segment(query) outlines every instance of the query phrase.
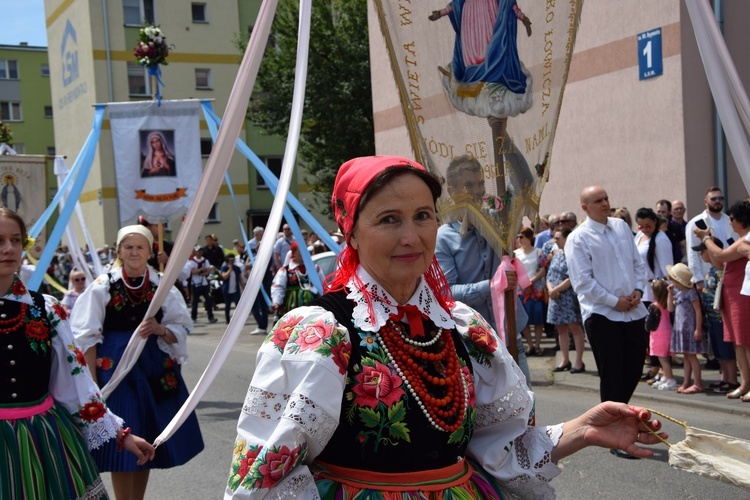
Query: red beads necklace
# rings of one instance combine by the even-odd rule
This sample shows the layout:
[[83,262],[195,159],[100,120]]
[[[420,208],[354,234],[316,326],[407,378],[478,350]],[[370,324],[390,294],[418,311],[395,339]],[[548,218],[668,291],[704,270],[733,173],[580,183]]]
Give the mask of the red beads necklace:
[[[28,305],[25,303],[21,303],[20,311],[17,317],[8,319],[4,319],[0,320],[0,334],[7,334],[15,331],[25,322]],[[4,317],[4,314],[0,317]]]
[[[460,364],[450,329],[443,329],[432,334],[439,339],[418,345],[413,342],[408,342],[402,334],[404,326],[389,320],[376,335],[389,359],[432,426],[439,430],[452,432],[461,427],[468,407],[468,393],[461,371]],[[429,351],[423,347],[432,347]]]
[[149,289],[150,280],[149,279],[149,272],[147,267],[144,273],[141,284],[137,286],[131,286],[124,267],[122,269],[123,282],[125,286],[126,294],[131,303],[137,305],[143,302]]

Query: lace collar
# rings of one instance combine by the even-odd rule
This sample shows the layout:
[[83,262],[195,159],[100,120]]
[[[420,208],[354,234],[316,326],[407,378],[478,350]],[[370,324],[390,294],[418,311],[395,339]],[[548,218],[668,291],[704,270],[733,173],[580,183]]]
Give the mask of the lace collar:
[[[390,315],[397,313],[397,301],[380,285],[370,275],[360,264],[357,270],[357,275],[363,283],[365,288],[373,301],[374,318],[370,316],[364,292],[356,288],[353,277],[346,286],[349,291],[347,298],[356,302],[353,314],[353,322],[356,327],[363,331],[375,332],[385,325]],[[404,305],[410,304],[414,305],[432,321],[437,327],[451,329],[455,328],[455,323],[450,313],[442,308],[422,276],[415,292]]]

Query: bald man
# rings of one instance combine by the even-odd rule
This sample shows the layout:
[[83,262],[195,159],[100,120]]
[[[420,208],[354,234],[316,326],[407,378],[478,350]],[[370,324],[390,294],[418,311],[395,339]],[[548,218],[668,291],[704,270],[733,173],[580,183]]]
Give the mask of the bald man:
[[[609,400],[627,403],[632,395],[640,378],[647,342],[643,320],[648,313],[641,300],[646,283],[646,267],[636,248],[630,228],[620,219],[610,217],[609,197],[601,186],[590,186],[581,191],[581,207],[588,217],[567,239],[565,250],[571,284],[578,296],[586,332],[596,361],[600,379],[600,392],[601,402]],[[627,454],[618,450],[613,450],[614,454],[627,458]]]

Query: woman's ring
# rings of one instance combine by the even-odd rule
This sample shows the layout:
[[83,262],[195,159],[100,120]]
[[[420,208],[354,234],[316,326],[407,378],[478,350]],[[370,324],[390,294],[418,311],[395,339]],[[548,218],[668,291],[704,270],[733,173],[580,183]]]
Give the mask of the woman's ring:
[[640,438],[641,432],[638,432],[637,435],[636,442],[639,442],[640,440]]

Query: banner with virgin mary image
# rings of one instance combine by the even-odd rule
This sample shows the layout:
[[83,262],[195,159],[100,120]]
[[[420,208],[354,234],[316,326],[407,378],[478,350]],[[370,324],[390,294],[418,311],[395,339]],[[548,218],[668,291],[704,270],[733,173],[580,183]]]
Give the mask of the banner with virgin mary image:
[[514,237],[524,217],[532,219],[536,216],[543,187],[549,176],[552,145],[580,17],[582,0],[430,0],[415,2],[392,0],[374,0],[399,93],[412,148],[418,161],[444,180],[443,194],[438,206],[442,221],[460,220],[475,225],[499,253],[512,251]]
[[196,100],[168,101],[162,100],[160,105],[155,101],[108,104],[115,163],[120,219],[120,224],[126,224],[143,215],[153,222],[167,222],[171,219],[184,214],[192,203],[202,174],[199,121],[200,103]]
[[[33,226],[42,214],[49,203],[46,179],[46,157],[41,155],[0,155],[0,207],[8,208],[20,216],[29,228]],[[46,233],[42,231],[36,239],[37,243],[36,248],[31,251],[36,256],[43,247]]]

